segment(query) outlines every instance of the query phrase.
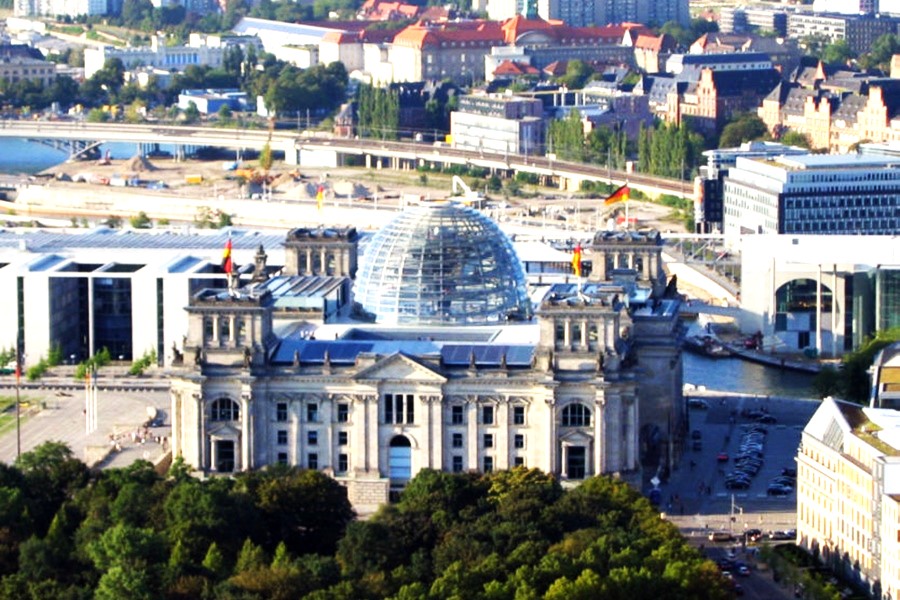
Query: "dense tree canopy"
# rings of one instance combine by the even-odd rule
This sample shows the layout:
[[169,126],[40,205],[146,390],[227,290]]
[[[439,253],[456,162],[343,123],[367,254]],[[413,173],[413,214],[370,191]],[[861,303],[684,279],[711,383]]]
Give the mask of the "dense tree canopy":
[[739,146],[743,143],[748,141],[769,139],[769,132],[764,122],[755,115],[746,113],[744,114],[735,115],[732,119],[723,129],[719,139],[719,148],[730,148]]
[[179,460],[166,477],[158,476],[149,463],[139,462],[128,468],[91,473],[61,444],[49,443],[23,455],[14,467],[0,464],[0,600],[115,598],[345,600],[435,598],[535,598],[720,599],[730,597],[716,567],[687,545],[674,526],[660,518],[646,500],[628,486],[608,478],[592,478],[568,493],[551,477],[536,470],[517,469],[489,474],[449,474],[424,469],[410,482],[399,503],[385,506],[368,520],[355,521],[343,487],[322,473],[284,467],[203,481],[189,477]]
[[683,121],[680,125],[661,123],[652,128],[642,128],[639,135],[638,148],[638,163],[640,171],[649,174],[682,179],[688,178],[701,161],[704,142],[702,136],[690,130]]

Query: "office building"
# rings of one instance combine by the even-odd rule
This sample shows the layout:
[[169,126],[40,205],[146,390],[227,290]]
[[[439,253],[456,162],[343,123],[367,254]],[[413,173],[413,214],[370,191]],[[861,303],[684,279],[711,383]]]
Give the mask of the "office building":
[[542,153],[543,145],[543,106],[540,100],[504,94],[475,94],[461,96],[458,110],[451,112],[451,135],[454,146],[497,153],[529,154]]
[[44,59],[43,55],[37,50],[28,46],[16,44],[0,44],[0,80],[4,80],[9,83],[15,83],[26,80],[34,81],[44,86],[50,85],[56,77],[56,71],[55,64]]
[[773,142],[754,141],[745,143],[737,148],[708,150],[703,152],[707,159],[707,164],[700,167],[700,174],[695,183],[694,218],[698,233],[722,232],[723,228],[723,204],[724,182],[730,168],[735,166],[738,157],[751,158],[769,158],[786,155],[804,155],[810,153],[805,148],[793,147]]
[[863,235],[744,235],[736,246],[741,256],[741,303],[740,328],[744,334],[763,333],[765,352],[797,352],[812,348],[821,355],[837,357],[856,349],[877,331],[900,327],[900,247],[893,236]]
[[900,235],[900,172],[896,159],[859,155],[810,155],[770,157],[769,159],[738,157],[724,180],[724,232],[727,237],[767,233],[792,234],[819,234]]
[[788,15],[788,35],[792,38],[799,40],[810,37],[817,37],[825,39],[830,43],[842,40],[846,41],[850,50],[855,54],[867,53],[876,39],[886,34],[896,34],[899,20],[892,17],[876,15],[851,15],[797,12]]

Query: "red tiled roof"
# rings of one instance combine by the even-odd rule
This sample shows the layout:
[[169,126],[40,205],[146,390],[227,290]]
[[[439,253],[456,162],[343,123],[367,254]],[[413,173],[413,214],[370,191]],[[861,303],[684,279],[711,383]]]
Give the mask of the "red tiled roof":
[[536,68],[528,64],[519,63],[509,60],[502,61],[494,71],[494,76],[503,75],[519,76],[522,75],[536,75],[540,73]]
[[554,61],[543,68],[542,71],[546,74],[553,77],[564,75],[567,71],[568,61]]
[[474,21],[472,22],[450,23],[438,25],[425,25],[421,23],[417,23],[404,29],[394,37],[394,44],[410,47],[421,48],[428,46],[436,46],[448,42],[477,42],[482,41],[492,44],[499,44],[504,39],[498,23],[490,21]]

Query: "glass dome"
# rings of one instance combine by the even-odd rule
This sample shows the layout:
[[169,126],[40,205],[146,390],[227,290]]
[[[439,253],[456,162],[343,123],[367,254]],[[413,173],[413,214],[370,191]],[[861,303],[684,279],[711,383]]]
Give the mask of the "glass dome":
[[512,319],[528,319],[531,315],[531,307],[526,291],[524,272],[510,241],[494,222],[475,210],[447,201],[413,204],[395,218],[369,241],[361,259],[354,299],[381,324],[472,324],[497,323]]

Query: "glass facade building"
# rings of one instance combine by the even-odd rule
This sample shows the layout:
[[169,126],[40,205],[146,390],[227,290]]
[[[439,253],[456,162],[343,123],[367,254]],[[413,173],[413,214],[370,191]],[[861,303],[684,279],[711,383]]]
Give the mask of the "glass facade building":
[[477,324],[529,319],[533,313],[526,290],[524,271],[510,241],[494,222],[475,210],[447,201],[413,204],[376,234],[368,244],[361,260],[354,300],[379,323],[404,325]]

